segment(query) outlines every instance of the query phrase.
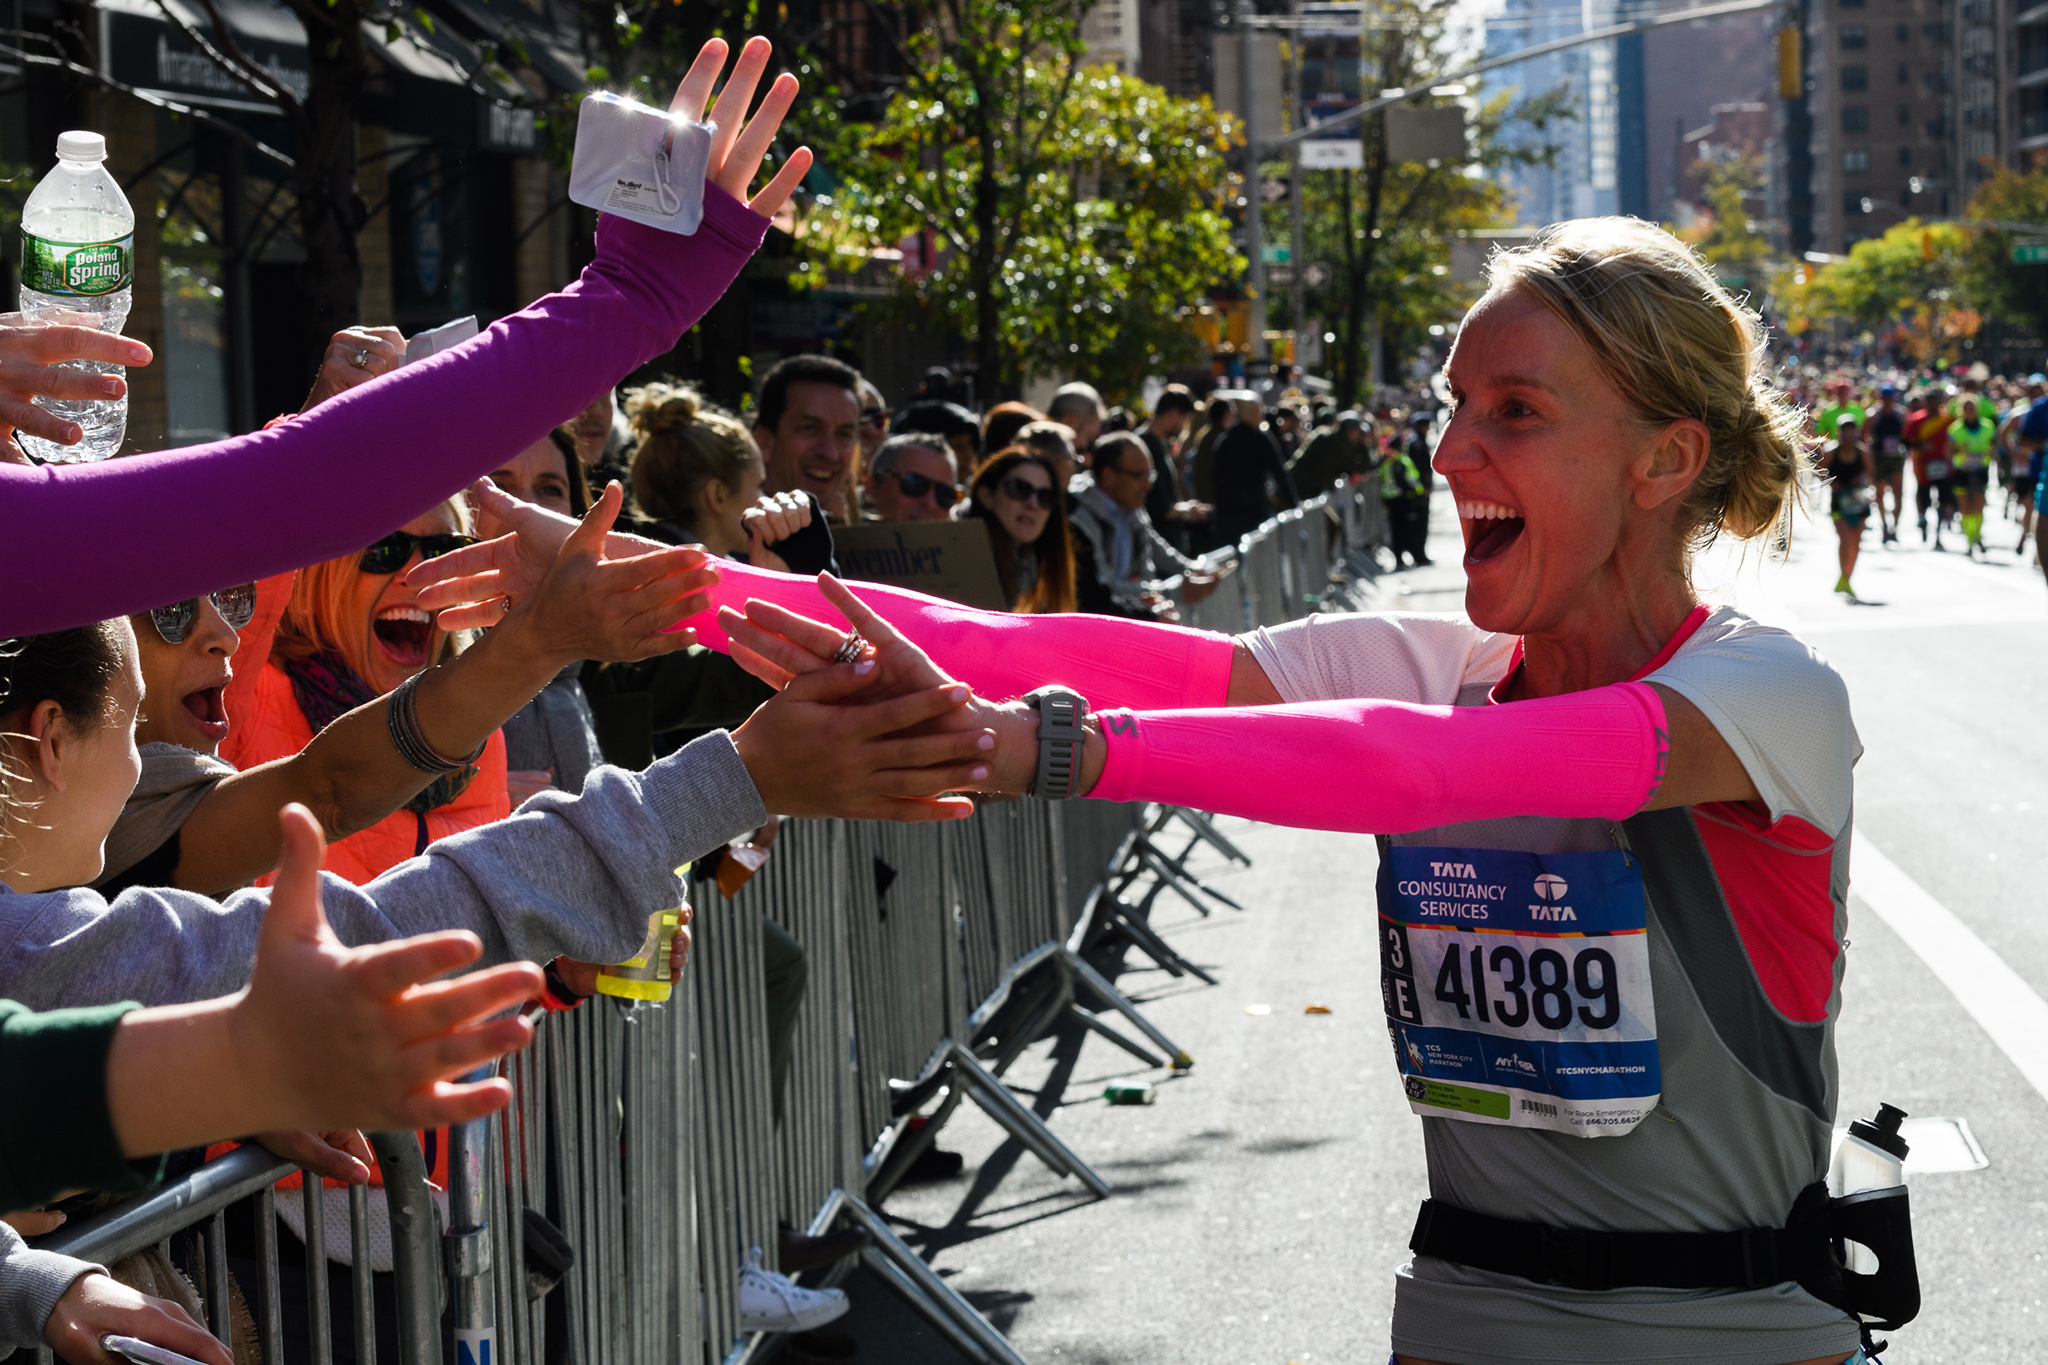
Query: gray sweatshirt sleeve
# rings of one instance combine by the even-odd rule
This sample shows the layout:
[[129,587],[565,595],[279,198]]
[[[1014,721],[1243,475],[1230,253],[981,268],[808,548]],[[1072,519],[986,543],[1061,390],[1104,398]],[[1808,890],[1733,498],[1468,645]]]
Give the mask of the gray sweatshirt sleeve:
[[0,1360],[15,1351],[30,1351],[44,1345],[44,1328],[59,1299],[80,1275],[104,1269],[96,1265],[52,1252],[29,1249],[15,1228],[0,1222]]
[[[727,734],[721,731],[705,736],[639,774],[605,766],[591,771],[580,796],[548,791],[529,799],[508,819],[446,838],[361,888],[324,875],[325,911],[339,939],[353,946],[441,929],[468,928],[483,938],[485,964],[520,959],[543,961],[561,954],[596,963],[622,961],[644,941],[648,915],[678,905],[684,892],[675,868],[766,822],[765,809]],[[36,1009],[133,999],[149,1005],[203,1000],[236,991],[247,983],[269,891],[244,890],[221,902],[171,889],[130,888],[110,905],[90,890],[0,895],[0,994]]]

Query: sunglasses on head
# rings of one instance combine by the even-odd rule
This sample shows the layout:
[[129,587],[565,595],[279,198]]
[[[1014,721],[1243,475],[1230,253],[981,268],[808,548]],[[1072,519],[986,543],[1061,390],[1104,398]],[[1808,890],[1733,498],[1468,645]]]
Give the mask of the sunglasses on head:
[[896,479],[897,488],[906,499],[917,500],[930,494],[939,508],[949,508],[959,499],[960,491],[956,485],[938,481],[920,473],[906,473]]
[[1050,511],[1056,506],[1056,490],[1050,486],[1036,485],[1018,476],[1013,475],[1003,479],[998,486],[1004,495],[1015,501],[1027,503],[1035,501],[1041,508]]
[[886,427],[888,420],[888,412],[885,408],[872,407],[862,409],[860,419],[863,424],[878,428]]
[[[156,632],[165,643],[175,646],[184,642],[199,614],[199,598],[195,598],[150,610],[149,615]],[[217,591],[207,596],[228,626],[238,631],[247,626],[255,613],[257,585],[252,582]]]
[[397,531],[376,542],[362,553],[359,563],[361,572],[380,575],[396,573],[410,561],[414,550],[418,550],[423,561],[478,543],[476,537],[455,533],[440,533],[422,536],[416,536],[404,531]]

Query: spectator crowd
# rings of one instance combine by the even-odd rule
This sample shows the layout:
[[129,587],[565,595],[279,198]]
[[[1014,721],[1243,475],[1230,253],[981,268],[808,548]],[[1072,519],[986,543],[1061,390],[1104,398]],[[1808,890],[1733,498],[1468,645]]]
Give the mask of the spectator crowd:
[[[728,412],[676,379],[615,387],[701,317],[749,256],[809,160],[798,153],[750,200],[746,191],[795,87],[787,75],[713,147],[704,229],[688,240],[608,219],[583,282],[416,366],[394,328],[365,324],[334,335],[303,407],[259,432],[178,454],[68,469],[34,467],[7,435],[0,488],[0,1059],[13,1079],[0,1130],[0,1352],[46,1345],[74,1363],[107,1361],[101,1336],[131,1335],[214,1365],[232,1365],[177,1257],[154,1252],[103,1268],[31,1246],[28,1238],[250,1141],[338,1188],[383,1182],[361,1129],[416,1128],[437,1184],[449,1160],[444,1127],[503,1107],[505,1080],[456,1080],[528,1041],[534,1013],[660,985],[615,968],[643,951],[649,918],[683,907],[666,971],[684,969],[689,900],[733,895],[771,856],[781,816],[956,819],[988,769],[991,735],[955,724],[965,687],[886,688],[865,678],[857,632],[842,670],[786,679],[739,649],[704,644],[721,563],[811,576],[835,568],[834,530],[865,522],[980,522],[1008,609],[1170,621],[1230,571],[1229,547],[1271,515],[1341,480],[1375,479],[1412,525],[1427,526],[1427,420],[1333,409],[1299,394],[1163,387],[1141,414],[1068,382],[1041,409],[1011,400],[977,412],[952,374],[936,369],[896,402],[841,358],[795,354],[768,367],[746,412]],[[146,346],[82,327],[0,324],[0,421],[59,444],[78,433],[33,400],[105,396],[122,383],[64,363],[150,364]],[[788,1278],[860,1250],[860,1231],[814,1238],[786,1228],[774,1273],[752,1255],[737,1267],[745,1328],[795,1333],[788,1360],[850,1359],[856,1344],[827,1329],[846,1298]],[[805,946],[770,922],[761,942],[772,1112],[782,1122],[792,1037],[808,974]],[[750,103],[768,57],[755,39],[720,97]],[[677,97],[703,110],[726,49],[714,42]],[[561,1236],[551,1207],[525,1210],[529,1242]],[[256,1256],[258,1229],[230,1228],[229,1267]],[[932,1150],[912,1178],[957,1173],[959,1157]],[[284,1319],[305,1334],[304,1289],[288,1280]],[[387,1272],[376,1296],[386,1330],[396,1310]],[[451,596],[447,575],[489,590]],[[1418,530],[1401,552],[1426,563]]]

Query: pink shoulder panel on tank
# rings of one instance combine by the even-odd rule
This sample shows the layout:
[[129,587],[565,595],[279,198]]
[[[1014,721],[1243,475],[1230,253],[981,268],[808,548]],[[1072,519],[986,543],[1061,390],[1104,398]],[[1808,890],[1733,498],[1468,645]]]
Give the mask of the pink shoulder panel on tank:
[[1825,1018],[1838,955],[1831,881],[1835,840],[1807,822],[1789,815],[1772,824],[1739,804],[1715,803],[1694,807],[1695,826],[1712,863],[1753,971],[1773,1006],[1791,1021],[1817,1022]]

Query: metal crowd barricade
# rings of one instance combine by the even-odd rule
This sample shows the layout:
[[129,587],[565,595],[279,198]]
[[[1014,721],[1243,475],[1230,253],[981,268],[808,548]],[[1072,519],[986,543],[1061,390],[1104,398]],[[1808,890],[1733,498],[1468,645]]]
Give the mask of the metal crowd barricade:
[[[299,1169],[292,1162],[253,1145],[239,1148],[158,1190],[126,1200],[36,1240],[39,1248],[109,1265],[154,1247],[169,1252],[172,1237],[195,1233],[198,1245],[185,1270],[204,1309],[204,1326],[229,1343],[242,1339],[268,1365],[282,1365],[285,1349],[285,1282],[280,1265],[276,1181]],[[397,1365],[437,1365],[441,1360],[441,1279],[436,1268],[438,1216],[429,1196],[418,1139],[406,1132],[372,1134],[373,1145],[385,1174],[399,1346]],[[306,1357],[318,1365],[331,1361],[333,1314],[346,1314],[357,1365],[376,1365],[378,1333],[372,1258],[371,1203],[363,1186],[349,1188],[349,1296],[342,1304],[331,1302],[322,1181],[309,1177],[290,1197],[304,1201],[305,1311],[294,1319],[304,1328]],[[239,1209],[249,1212],[255,1237],[253,1281],[246,1283],[230,1269],[228,1216]],[[254,1339],[237,1332],[235,1309],[238,1296],[249,1313]],[[51,1365],[52,1352],[38,1350],[39,1365]]]
[[[1091,935],[1123,915],[1141,948],[1171,954],[1123,899],[1141,875],[1203,908],[1236,903],[1195,881],[1186,864],[1199,843],[1239,863],[1249,861],[1198,811],[1092,802],[987,801],[972,819],[933,826],[786,821],[773,858],[732,900],[699,883],[691,967],[666,1005],[625,1007],[605,997],[544,1020],[531,1050],[505,1063],[516,1095],[508,1111],[452,1133],[448,1228],[443,1231],[413,1134],[373,1135],[387,1183],[401,1365],[439,1365],[445,1303],[458,1365],[742,1365],[763,1343],[740,1330],[737,1271],[751,1247],[774,1269],[779,1222],[820,1234],[843,1222],[867,1228],[875,1244],[862,1259],[971,1360],[1023,1365],[1015,1350],[872,1210],[963,1099],[972,1099],[1045,1163],[1105,1195],[1110,1187],[1001,1084],[1000,1073],[1051,1026],[1072,1017],[1153,1065],[1193,1061],[1082,958]],[[107,1262],[197,1229],[197,1272],[210,1325],[232,1336],[225,1209],[252,1204],[259,1267],[251,1305],[260,1360],[281,1365],[284,1328],[273,1183],[291,1164],[246,1147],[164,1189],[62,1229],[38,1245]],[[1374,482],[1344,483],[1257,528],[1234,548],[1239,568],[1206,600],[1183,608],[1188,624],[1236,633],[1309,615],[1356,562],[1386,541],[1386,519]],[[808,989],[795,1029],[783,1121],[774,1120],[761,942],[766,920],[786,928],[808,953]],[[347,1303],[329,1303],[323,1200],[306,1195],[307,1307],[312,1365],[328,1365],[331,1314],[351,1315],[358,1365],[376,1365],[376,1307],[371,1277],[352,1272]],[[353,1265],[369,1264],[370,1204],[357,1190],[349,1202]],[[1189,837],[1177,852],[1165,843],[1171,829]]]

